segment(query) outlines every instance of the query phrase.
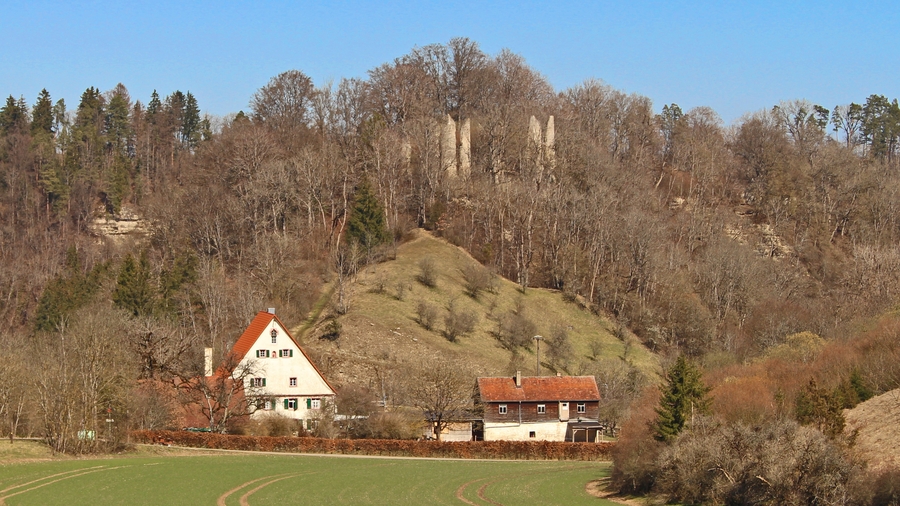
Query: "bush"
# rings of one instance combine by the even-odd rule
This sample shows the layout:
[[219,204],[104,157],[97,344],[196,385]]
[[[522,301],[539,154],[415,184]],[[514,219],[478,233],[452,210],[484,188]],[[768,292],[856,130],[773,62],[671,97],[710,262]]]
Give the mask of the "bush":
[[[894,506],[900,503],[900,470],[896,469],[886,469],[875,476],[873,482],[868,490],[871,495],[871,502],[872,506]],[[861,493],[866,493],[864,489]]]
[[655,389],[648,389],[632,406],[630,415],[623,425],[616,445],[612,450],[613,469],[611,477],[613,485],[623,493],[636,494],[649,492],[655,484],[656,460],[664,445],[654,438],[653,424],[657,415],[655,409],[658,403],[659,391]]
[[367,420],[364,433],[359,435],[365,437],[379,439],[417,439],[421,434],[421,428],[422,422],[419,416],[412,416],[405,413],[394,411],[381,411],[371,415]]
[[463,277],[465,290],[466,294],[476,300],[481,291],[495,291],[495,280],[493,274],[481,265],[473,264],[469,264],[461,270]]
[[405,282],[401,280],[397,282],[395,286],[396,290],[395,295],[395,299],[399,301],[403,301],[409,288]]
[[433,330],[438,316],[438,307],[424,301],[420,301],[417,305],[416,311],[418,323],[423,327],[429,331]]
[[534,441],[476,441],[454,442],[386,439],[331,439],[304,437],[241,436],[212,433],[199,433],[184,431],[136,431],[131,434],[133,441],[139,443],[173,445],[198,448],[209,448],[235,450],[297,452],[308,453],[401,456],[445,458],[598,461],[607,460],[615,443],[577,443]]
[[529,345],[537,332],[537,328],[536,324],[526,317],[522,311],[517,312],[511,312],[501,317],[498,330],[497,337],[503,347],[511,351],[521,347],[525,347]]
[[331,341],[335,341],[341,336],[342,328],[340,322],[336,319],[332,319],[325,327],[325,331],[319,338],[324,339]]
[[566,369],[574,354],[574,350],[569,339],[567,330],[561,325],[555,325],[551,332],[551,335],[544,341],[547,345],[547,358],[551,365],[556,369]]
[[244,435],[255,436],[290,436],[295,434],[302,435],[306,435],[296,420],[277,413],[267,413],[266,416],[256,419],[250,421],[245,424],[242,431]]
[[437,283],[437,265],[433,258],[429,257],[425,257],[420,260],[419,265],[420,272],[417,278],[424,286],[431,288],[435,288]]
[[840,449],[820,432],[788,420],[775,421],[753,426],[741,423],[725,424],[710,418],[704,418],[682,434],[662,452],[657,461],[658,476],[657,490],[667,495],[670,501],[689,503],[732,504],[845,504],[850,491],[849,485],[857,470],[843,456]]
[[473,331],[478,321],[477,315],[470,311],[465,311],[458,308],[452,301],[445,319],[445,336],[449,341],[454,342],[460,337]]

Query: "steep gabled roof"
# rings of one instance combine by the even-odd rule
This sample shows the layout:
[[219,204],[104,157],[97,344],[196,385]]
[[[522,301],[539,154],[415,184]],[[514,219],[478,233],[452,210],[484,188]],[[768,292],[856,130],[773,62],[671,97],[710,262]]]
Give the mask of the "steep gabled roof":
[[289,330],[280,320],[275,314],[267,311],[259,311],[234,345],[231,352],[235,360],[239,362],[243,360],[254,344],[261,337],[263,337],[263,333],[272,321],[275,320],[284,332],[299,350],[332,392],[337,392],[324,376],[309,356],[292,335]]
[[516,387],[515,378],[509,377],[488,377],[478,378],[477,382],[479,394],[483,402],[499,402],[580,401],[600,401],[600,395],[594,376],[549,376],[545,377],[523,377],[521,389]]
[[261,337],[263,332],[274,319],[275,319],[296,345],[297,343],[290,334],[282,323],[277,319],[276,315],[267,311],[259,311],[232,348],[232,353],[237,361],[242,360],[252,347],[255,342]]

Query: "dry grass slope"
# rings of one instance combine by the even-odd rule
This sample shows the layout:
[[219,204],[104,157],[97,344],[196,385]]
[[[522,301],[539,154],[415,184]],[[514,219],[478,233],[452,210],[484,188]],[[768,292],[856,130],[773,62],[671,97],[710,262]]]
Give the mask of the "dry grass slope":
[[[416,231],[413,238],[398,247],[396,259],[368,266],[357,277],[349,291],[349,311],[342,316],[326,310],[304,337],[304,343],[316,357],[327,377],[338,383],[375,384],[376,370],[385,371],[394,365],[417,361],[423,357],[439,357],[467,361],[482,375],[508,374],[517,367],[527,374],[534,374],[536,363],[534,342],[515,359],[510,351],[502,347],[496,338],[499,318],[520,306],[535,324],[539,335],[550,336],[554,327],[561,326],[567,330],[574,353],[567,366],[559,371],[565,374],[579,374],[579,364],[599,358],[612,358],[625,356],[645,372],[656,373],[658,366],[656,357],[644,348],[628,333],[622,341],[613,335],[614,323],[583,309],[577,303],[565,301],[558,291],[531,288],[522,293],[512,281],[497,277],[494,292],[481,292],[476,299],[467,295],[463,269],[482,266],[464,250],[423,231]],[[459,310],[474,313],[479,318],[474,330],[452,342],[443,336],[444,318],[452,304]],[[418,323],[416,309],[420,302],[434,306],[439,314],[431,332]],[[425,257],[433,260],[436,282],[430,288],[419,281],[420,263]],[[341,337],[333,342],[322,339],[330,317],[337,317],[342,329]],[[554,374],[546,359],[546,346],[541,347],[542,374]],[[595,358],[592,348],[593,341],[599,342],[599,354]]]
[[845,431],[850,434],[858,429],[855,448],[859,455],[869,463],[870,470],[880,470],[890,468],[900,469],[900,389],[884,393],[858,405],[853,409],[845,410],[846,426]]

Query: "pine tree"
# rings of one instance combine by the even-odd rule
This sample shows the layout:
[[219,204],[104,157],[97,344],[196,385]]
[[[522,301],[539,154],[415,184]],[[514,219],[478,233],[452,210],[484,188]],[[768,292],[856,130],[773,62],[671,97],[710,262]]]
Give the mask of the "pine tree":
[[832,392],[824,388],[819,388],[815,380],[811,378],[804,390],[799,393],[796,400],[795,413],[798,422],[803,425],[812,425],[827,436],[833,438],[842,433],[845,425],[845,419],[843,415],[842,402],[840,390]]
[[131,105],[132,105],[126,88],[120,83],[114,90],[105,111],[105,131],[108,145],[109,144],[119,152],[116,154],[125,154],[132,141],[132,127],[130,115]]
[[182,127],[182,144],[191,149],[195,148],[201,139],[201,120],[199,107],[196,98],[188,91],[185,96],[184,107],[182,113],[182,119],[181,123]]
[[38,99],[32,111],[32,118],[31,129],[33,135],[45,134],[50,136],[53,132],[53,105],[49,93],[46,89],[42,89],[38,97]]
[[197,263],[197,259],[192,253],[188,252],[176,257],[171,267],[164,270],[160,276],[160,300],[159,307],[161,312],[166,312],[173,313],[178,309],[177,304],[177,300],[182,289],[194,282],[197,276],[196,267]]
[[90,302],[101,285],[106,268],[106,264],[97,264],[89,273],[84,273],[76,248],[72,246],[67,251],[66,268],[64,273],[50,282],[43,292],[36,311],[35,326],[37,330],[54,331],[67,315],[84,306]]
[[688,425],[695,414],[703,414],[708,410],[709,402],[706,396],[709,390],[702,382],[702,373],[699,368],[689,361],[683,356],[679,356],[675,363],[668,371],[666,375],[666,383],[659,406],[656,411],[658,416],[655,426],[656,439],[662,441],[671,441]]
[[3,133],[8,134],[16,130],[22,131],[27,125],[28,118],[27,111],[27,106],[24,102],[24,98],[17,101],[11,94],[7,99],[5,105],[0,110],[0,129]]
[[354,203],[348,223],[347,234],[349,240],[357,243],[363,250],[367,252],[388,240],[389,236],[382,206],[372,189],[367,179],[363,179],[360,183],[354,198]]
[[151,95],[151,98],[148,104],[147,108],[147,112],[148,116],[152,121],[154,117],[159,111],[161,107],[161,102],[158,94],[155,88]]
[[126,310],[137,316],[142,316],[152,314],[154,308],[155,296],[150,277],[151,273],[148,259],[144,251],[137,262],[130,253],[124,259],[113,295],[113,301],[116,306]]

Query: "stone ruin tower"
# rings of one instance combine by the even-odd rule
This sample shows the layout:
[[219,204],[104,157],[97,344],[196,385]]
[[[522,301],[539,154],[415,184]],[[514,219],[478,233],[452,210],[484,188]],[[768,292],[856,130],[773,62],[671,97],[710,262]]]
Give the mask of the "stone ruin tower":
[[533,114],[529,119],[528,142],[528,152],[530,161],[536,169],[536,179],[542,179],[545,173],[552,175],[556,165],[555,140],[555,133],[554,116],[549,116],[546,127],[542,135],[540,123]]
[[460,177],[467,179],[471,172],[471,123],[469,118],[462,121],[462,125],[457,130],[457,124],[448,113],[445,121],[441,127],[440,145],[441,161],[441,168],[448,177],[454,179]]

